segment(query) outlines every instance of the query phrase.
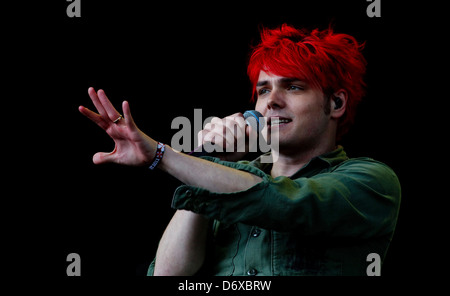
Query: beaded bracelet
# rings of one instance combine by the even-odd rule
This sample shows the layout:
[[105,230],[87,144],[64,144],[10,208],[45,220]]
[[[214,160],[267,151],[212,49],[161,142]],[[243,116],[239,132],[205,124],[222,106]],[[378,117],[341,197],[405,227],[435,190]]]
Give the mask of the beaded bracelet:
[[157,149],[155,157],[152,164],[150,165],[149,169],[154,170],[157,166],[163,157],[165,150],[165,144],[158,142],[157,147]]

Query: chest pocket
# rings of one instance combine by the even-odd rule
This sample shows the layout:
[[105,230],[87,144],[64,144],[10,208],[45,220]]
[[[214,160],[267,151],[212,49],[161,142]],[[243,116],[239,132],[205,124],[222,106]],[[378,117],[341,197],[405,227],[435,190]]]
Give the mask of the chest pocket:
[[238,264],[239,258],[238,258],[240,246],[242,238],[239,228],[235,225],[224,225],[216,220],[213,224],[213,251],[212,253],[214,265],[213,268],[213,274],[219,276],[227,276],[234,275],[236,271],[236,264]]
[[273,236],[274,242],[274,270],[275,274],[287,276],[304,275],[318,276],[319,275],[341,275],[342,266],[342,262],[330,256],[328,246],[323,242],[318,241],[288,233],[282,233],[274,232]]

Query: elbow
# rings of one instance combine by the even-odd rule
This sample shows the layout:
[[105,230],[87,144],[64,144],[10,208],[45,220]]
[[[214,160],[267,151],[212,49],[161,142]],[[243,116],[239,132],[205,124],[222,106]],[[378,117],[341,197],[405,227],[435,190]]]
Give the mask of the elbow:
[[250,174],[251,178],[250,176],[248,187],[247,189],[248,189],[258,184],[264,180],[260,177],[256,175]]

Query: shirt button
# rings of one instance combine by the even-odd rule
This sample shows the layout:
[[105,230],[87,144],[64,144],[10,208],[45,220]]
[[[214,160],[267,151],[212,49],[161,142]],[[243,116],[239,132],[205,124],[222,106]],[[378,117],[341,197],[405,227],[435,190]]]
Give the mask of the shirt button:
[[247,275],[252,276],[254,276],[258,273],[256,269],[252,268],[253,269],[249,269],[247,272]]
[[192,191],[190,190],[186,190],[186,192],[185,193],[187,197],[191,197],[192,195]]
[[258,237],[260,235],[261,231],[261,230],[257,228],[253,230],[251,235],[254,237]]

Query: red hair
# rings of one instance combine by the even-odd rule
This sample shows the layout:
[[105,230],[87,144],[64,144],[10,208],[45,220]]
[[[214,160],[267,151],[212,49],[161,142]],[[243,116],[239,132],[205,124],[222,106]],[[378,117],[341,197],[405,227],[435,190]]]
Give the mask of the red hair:
[[320,90],[328,97],[340,89],[347,90],[347,97],[346,112],[340,119],[337,132],[337,139],[347,132],[354,119],[357,106],[365,92],[365,83],[363,79],[367,63],[361,52],[365,44],[359,44],[351,35],[334,33],[331,28],[321,31],[317,29],[310,31],[297,29],[284,23],[279,29],[262,29],[261,34],[261,43],[254,48],[249,63],[247,71],[252,85],[252,101],[256,95],[256,85],[261,70],[278,76],[301,79],[313,87]]

